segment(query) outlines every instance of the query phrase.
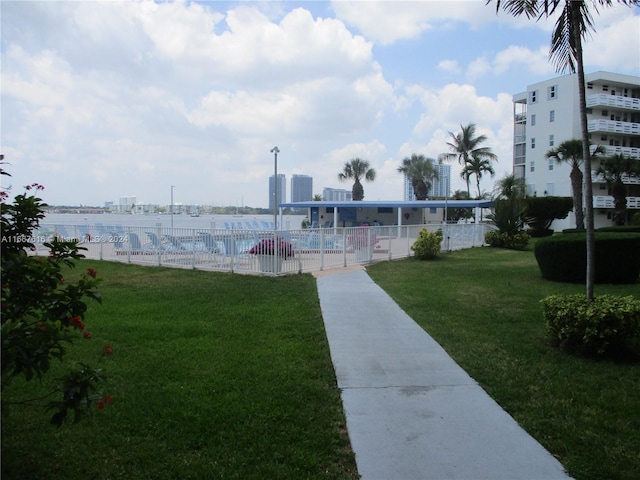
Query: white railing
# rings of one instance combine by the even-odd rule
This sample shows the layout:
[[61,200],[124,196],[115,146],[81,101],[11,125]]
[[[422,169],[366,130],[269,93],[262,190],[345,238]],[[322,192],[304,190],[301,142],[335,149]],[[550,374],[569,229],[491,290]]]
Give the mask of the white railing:
[[[82,252],[86,258],[140,264],[182,267],[187,268],[271,275],[279,273],[303,273],[356,264],[365,264],[376,261],[406,258],[413,255],[411,248],[422,228],[432,231],[443,230],[442,251],[450,251],[484,245],[484,237],[490,226],[481,224],[436,224],[405,226],[384,226],[288,230],[275,232],[271,230],[205,229],[154,227],[120,227],[43,224],[33,239],[37,249],[35,254],[46,254],[45,243],[56,237],[69,240],[78,240],[87,251]],[[275,248],[276,254],[266,262],[258,256],[250,253],[250,249],[262,239],[273,241],[276,235],[286,246],[290,245],[295,255],[284,259],[283,250]]]
[[586,106],[589,108],[600,106],[622,109],[633,110],[640,110],[640,99],[636,98],[626,97],[618,95],[602,94],[596,94],[592,95],[589,95],[586,100]]
[[[623,155],[627,157],[636,159],[640,159],[640,148],[636,147],[626,147],[606,145],[600,145],[604,148],[605,152],[604,156]],[[599,146],[597,145],[591,145],[591,154]]]
[[[593,208],[599,208],[614,209],[614,196],[593,196]],[[640,209],[640,197],[626,197],[627,203],[626,207],[629,209]]]
[[588,120],[588,132],[598,132],[619,133],[631,135],[640,135],[640,124],[637,123],[597,119],[597,120]]

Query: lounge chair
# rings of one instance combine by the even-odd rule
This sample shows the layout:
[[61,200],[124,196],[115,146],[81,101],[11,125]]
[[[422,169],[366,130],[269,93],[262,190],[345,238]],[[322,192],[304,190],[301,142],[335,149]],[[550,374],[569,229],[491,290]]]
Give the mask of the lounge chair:
[[162,251],[166,249],[164,245],[162,243],[159,237],[156,233],[152,232],[145,232],[151,242],[151,249],[155,251]]

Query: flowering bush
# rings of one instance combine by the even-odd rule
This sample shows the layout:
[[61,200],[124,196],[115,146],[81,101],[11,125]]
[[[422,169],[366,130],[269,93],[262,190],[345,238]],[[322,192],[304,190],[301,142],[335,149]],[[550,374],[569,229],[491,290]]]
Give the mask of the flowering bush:
[[[49,243],[44,244],[50,251],[48,258],[26,254],[36,249],[31,240],[44,214],[45,205],[40,198],[27,193],[16,196],[13,203],[6,202],[9,193],[2,189],[0,196],[2,246],[1,253],[1,328],[2,342],[1,385],[3,390],[12,386],[15,378],[21,375],[27,381],[41,377],[49,371],[51,359],[63,360],[68,345],[77,337],[91,339],[91,334],[85,324],[86,298],[101,302],[101,296],[97,289],[98,282],[96,269],[88,268],[76,282],[64,280],[64,271],[75,266],[74,260],[84,257],[79,251],[85,250],[75,241],[61,241],[55,238]],[[105,378],[101,371],[85,364],[80,364],[63,379],[57,389],[62,399],[48,403],[47,409],[55,411],[50,422],[60,426],[69,412],[73,411],[77,422],[97,397],[93,394],[98,383],[103,382]],[[38,191],[43,189],[42,185],[32,184],[25,189]],[[110,346],[104,349],[102,356],[109,355],[112,351]],[[35,404],[29,400],[24,400],[22,404]],[[3,414],[8,403],[3,402]],[[9,175],[1,169],[1,175]]]
[[366,225],[362,226],[357,228],[352,234],[347,237],[347,241],[349,245],[356,249],[363,249],[369,247],[371,247],[377,243],[377,237],[374,231]]
[[294,256],[294,252],[292,244],[279,237],[275,238],[271,237],[262,239],[248,251],[250,254],[261,255],[277,255],[282,258],[286,259]]

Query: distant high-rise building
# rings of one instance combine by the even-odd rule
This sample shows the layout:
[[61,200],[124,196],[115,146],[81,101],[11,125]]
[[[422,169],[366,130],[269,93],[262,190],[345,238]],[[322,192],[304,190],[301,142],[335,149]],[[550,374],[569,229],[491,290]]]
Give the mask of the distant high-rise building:
[[133,196],[125,196],[119,198],[118,208],[118,212],[128,213],[134,208],[137,203],[137,197]]
[[331,188],[326,186],[323,190],[322,199],[325,201],[352,201],[352,194],[351,190],[339,189]]
[[[286,203],[286,176],[283,174],[278,174],[277,188],[278,200],[278,204]],[[272,174],[269,178],[269,209],[273,211],[274,205],[275,194],[274,189],[274,177]]]
[[291,179],[291,202],[298,202],[309,201],[313,199],[313,179],[311,176],[294,174]]
[[[432,185],[427,196],[430,198],[443,198],[446,196],[448,191],[450,196],[450,184],[451,166],[448,164],[437,164],[432,162],[436,171],[438,172],[438,179],[432,179]],[[411,201],[415,200],[415,195],[411,179],[405,176],[404,195],[404,201]]]

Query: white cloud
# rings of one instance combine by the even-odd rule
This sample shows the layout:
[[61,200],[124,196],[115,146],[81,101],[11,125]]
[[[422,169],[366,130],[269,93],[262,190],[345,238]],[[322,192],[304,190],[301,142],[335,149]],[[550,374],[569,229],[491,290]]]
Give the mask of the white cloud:
[[437,68],[446,72],[456,74],[461,72],[462,70],[457,60],[450,59],[446,59],[439,62]]

